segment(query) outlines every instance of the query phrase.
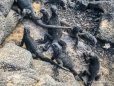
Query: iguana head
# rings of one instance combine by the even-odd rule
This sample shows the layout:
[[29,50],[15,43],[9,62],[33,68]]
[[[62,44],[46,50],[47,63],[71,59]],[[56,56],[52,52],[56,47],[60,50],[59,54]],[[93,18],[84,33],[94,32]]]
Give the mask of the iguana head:
[[90,52],[92,53],[89,53],[89,55],[91,59],[97,59],[98,57],[94,52]]
[[66,5],[64,0],[61,0],[60,3],[60,7],[61,5],[63,9],[66,10]]
[[76,24],[73,28],[72,32],[74,33],[74,34],[79,32],[80,31],[80,27],[77,25]]
[[25,35],[30,34],[30,27],[29,26],[25,26],[24,29],[24,33]]
[[47,10],[42,8],[40,11],[42,14],[48,15],[48,14]]
[[52,46],[54,53],[56,56],[59,55],[60,51],[60,48],[56,45],[58,44],[53,43]]
[[57,7],[55,5],[51,5],[50,11],[51,9],[52,14],[57,14]]

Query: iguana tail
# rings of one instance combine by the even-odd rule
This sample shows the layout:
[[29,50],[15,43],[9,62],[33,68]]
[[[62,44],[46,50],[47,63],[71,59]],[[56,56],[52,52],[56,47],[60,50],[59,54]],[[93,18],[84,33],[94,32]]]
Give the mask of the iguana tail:
[[73,27],[66,27],[60,26],[48,25],[44,24],[41,20],[36,20],[36,23],[41,26],[45,28],[49,28],[60,29],[71,29]]
[[32,19],[36,22],[36,24],[40,25],[42,27],[47,28],[60,29],[72,29],[72,27],[68,26],[70,27],[57,26],[51,25],[47,25],[43,23],[40,19],[35,13],[33,10],[31,14]]

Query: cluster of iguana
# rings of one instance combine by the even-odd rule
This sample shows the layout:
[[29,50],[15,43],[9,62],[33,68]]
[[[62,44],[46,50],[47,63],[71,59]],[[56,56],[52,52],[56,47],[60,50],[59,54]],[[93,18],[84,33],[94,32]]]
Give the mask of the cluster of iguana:
[[[73,73],[74,76],[78,81],[79,79],[83,81],[85,86],[91,86],[92,83],[94,79],[96,79],[95,80],[99,78],[98,74],[97,76],[100,67],[99,58],[96,54],[92,52],[93,53],[84,53],[83,55],[86,62],[87,63],[89,63],[89,69],[90,70],[81,72],[78,74],[75,68],[74,63],[72,59],[68,54],[66,50],[67,44],[63,41],[61,39],[62,33],[62,29],[69,29],[68,32],[70,35],[71,36],[76,39],[75,46],[74,44],[74,49],[75,51],[78,47],[79,38],[83,38],[86,39],[91,42],[92,45],[95,46],[97,42],[97,40],[94,36],[87,32],[82,32],[79,26],[75,25],[76,26],[71,27],[71,25],[66,22],[59,19],[57,12],[57,7],[53,5],[52,4],[50,9],[51,11],[51,18],[46,10],[47,9],[41,9],[40,12],[41,12],[43,16],[40,18],[36,15],[33,9],[32,2],[31,4],[30,0],[15,0],[14,2],[14,6],[11,8],[13,9],[17,12],[22,15],[22,18],[24,18],[24,16],[27,16],[34,20],[36,24],[37,24],[43,27],[48,29],[48,33],[45,34],[43,39],[34,40],[30,35],[30,28],[26,26],[24,28],[24,33],[23,38],[20,44],[21,47],[25,42],[26,48],[29,52],[30,51],[34,59],[38,58],[42,60],[43,61],[45,61],[57,66],[58,67],[65,70]],[[95,5],[89,4],[87,7],[80,2],[75,0],[71,0],[75,2],[71,2],[70,0],[49,0],[49,1],[45,3],[55,3],[60,5],[65,9],[66,9],[66,5],[70,6],[68,7],[72,7],[71,5],[75,3],[75,7],[74,5],[75,8],[77,3],[78,5],[77,7],[83,10],[88,9],[93,9],[98,11],[105,12],[100,8],[95,6],[99,6],[100,5]],[[48,50],[50,46],[52,46],[53,52],[53,57],[50,59],[46,57],[42,54],[43,51],[47,51]],[[89,82],[85,83],[82,77],[84,76],[87,75],[88,77],[88,81]],[[37,45],[39,44],[45,44],[45,46],[41,48],[38,48]],[[62,26],[63,24],[67,26],[68,27],[64,27]],[[57,62],[56,64],[53,60],[55,59]],[[81,8],[81,6],[86,8],[85,9]],[[88,60],[87,57],[90,57]]]

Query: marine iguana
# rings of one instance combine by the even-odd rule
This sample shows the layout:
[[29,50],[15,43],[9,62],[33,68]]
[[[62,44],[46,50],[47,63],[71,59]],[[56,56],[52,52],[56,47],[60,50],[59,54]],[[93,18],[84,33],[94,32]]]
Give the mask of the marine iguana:
[[[43,16],[42,15],[41,19],[46,25],[48,22],[48,21],[50,18],[49,14],[46,9],[43,8],[39,11],[41,12]],[[64,21],[59,19],[59,20],[61,24],[61,25],[65,25],[69,27],[72,25],[68,24],[68,22]]]
[[97,43],[97,39],[91,34],[87,32],[83,32],[78,34],[80,37],[85,39],[91,42],[91,43],[94,47]]
[[81,2],[79,1],[74,2],[76,3],[76,6],[75,6],[77,10],[82,11],[80,12],[84,12],[86,10],[87,6]]
[[53,4],[60,5],[65,11],[66,9],[67,0],[49,0],[43,4],[51,3]]
[[22,42],[21,40],[20,46],[22,46],[25,42],[26,48],[27,50],[31,52],[34,59],[36,58],[40,58],[42,61],[49,62],[54,65],[58,67],[67,71],[70,71],[65,68],[61,67],[50,59],[46,58],[41,52],[39,48],[38,49],[37,44],[34,40],[30,35],[30,31],[29,27],[25,26],[24,28],[24,32]]
[[96,11],[96,12],[100,12],[104,13],[104,10],[100,3],[95,4],[91,3],[88,4],[86,9],[90,9]]
[[12,10],[16,11],[17,13],[21,15],[21,9],[18,9],[20,8],[16,5],[14,3],[12,6]]
[[[97,80],[100,78],[100,74],[99,76],[98,74],[100,67],[99,57],[94,53],[93,52],[91,53],[87,53],[87,52],[83,54],[84,56],[85,62],[88,63],[89,63],[89,72],[85,70],[82,74],[83,76],[87,75],[88,77],[87,85],[86,83],[85,86],[91,86],[94,79]],[[90,57],[88,60],[87,57]]]
[[71,31],[76,40],[74,47],[74,49],[75,51],[78,46],[79,39],[78,34],[80,30],[80,27],[76,25],[76,26],[73,27],[72,31]]
[[73,28],[73,29],[67,31],[71,37],[76,39],[76,41],[74,45],[74,49],[75,51],[78,46],[79,38],[78,34],[80,30],[80,27],[77,25],[76,24]]
[[[36,24],[40,25],[41,26],[45,28],[54,28],[54,29],[71,29],[72,27],[62,27],[62,26],[46,25],[46,24],[42,23],[42,21],[40,19],[35,13],[33,9],[32,3],[30,2],[30,0],[15,0],[15,2],[21,9],[23,11],[23,10],[28,10],[23,12],[24,13],[24,15],[27,15],[30,17],[36,22]],[[27,14],[26,12],[28,12]],[[29,10],[29,11],[28,11]]]
[[68,54],[66,50],[66,46],[67,46],[65,42],[64,42],[61,44],[62,48],[61,50],[56,44],[52,44],[53,51],[54,51],[53,55],[51,59],[54,60],[54,58],[61,67],[65,67],[69,69],[73,74],[75,78],[75,79],[80,80],[84,81],[83,80],[82,77],[79,75],[78,74],[75,69],[74,63],[70,56]]
[[41,7],[40,11],[42,14],[41,20],[42,20],[46,25],[48,21],[50,17],[49,18],[49,14],[46,9],[42,8]]
[[[43,39],[39,39],[38,42],[38,43],[42,43],[40,44],[48,42],[48,40],[53,43],[58,43],[58,40],[59,42],[62,35],[62,30],[61,29],[57,29],[49,28],[48,30],[48,34],[45,34],[44,39],[43,41]],[[50,25],[61,25],[58,17],[57,13],[56,9],[57,10],[56,6],[52,5],[50,9],[52,13],[52,15],[48,21],[47,24]],[[47,51],[49,47],[49,45],[47,45],[51,43],[49,43],[47,44],[46,44],[44,48],[43,47],[44,51]]]

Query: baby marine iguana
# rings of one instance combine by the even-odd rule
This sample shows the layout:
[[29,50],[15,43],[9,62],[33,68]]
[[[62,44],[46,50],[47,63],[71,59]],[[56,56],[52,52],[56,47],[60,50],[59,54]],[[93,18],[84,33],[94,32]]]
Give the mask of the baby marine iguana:
[[76,25],[73,27],[73,29],[67,31],[71,37],[76,39],[75,46],[74,44],[74,49],[75,51],[78,46],[79,38],[78,34],[80,30],[80,27]]
[[[42,39],[38,40],[38,43],[42,43],[40,44],[48,42],[49,39],[50,42],[48,43],[47,43],[43,49],[45,50],[43,51],[47,51],[50,46],[49,45],[51,41],[53,43],[58,43],[59,42],[62,35],[62,29],[61,31],[62,27],[61,29],[57,29],[49,28],[48,30],[48,34],[45,34],[44,36],[44,40]],[[56,6],[52,5],[50,9],[52,13],[52,15],[50,19],[48,20],[47,24],[50,25],[61,25],[57,14],[57,10]]]
[[56,44],[52,44],[53,51],[54,51],[53,55],[51,59],[54,60],[55,58],[57,62],[61,67],[65,67],[69,69],[73,74],[75,78],[75,79],[80,80],[80,78],[83,82],[83,80],[80,75],[78,75],[75,69],[74,62],[73,61],[66,51],[66,46],[67,46],[65,42],[63,42],[61,43],[62,49],[59,48]]
[[[99,76],[98,73],[100,68],[100,64],[98,56],[94,53],[93,52],[91,53],[84,53],[84,58],[87,64],[88,62],[89,64],[89,72],[85,70],[82,75],[84,76],[87,75],[88,77],[87,85],[86,83],[85,86],[91,86],[94,79],[97,80],[100,78],[100,74]],[[87,57],[90,57],[88,60]]]
[[91,43],[94,47],[97,43],[97,39],[91,34],[87,32],[83,32],[78,34],[80,37],[85,39],[91,42]]
[[71,27],[67,27],[57,26],[51,25],[47,25],[43,23],[42,22],[40,19],[35,13],[33,9],[32,2],[31,4],[30,0],[15,0],[15,3],[20,7],[23,12],[22,11],[23,15],[27,15],[33,19],[37,24],[45,28],[55,28],[53,29],[57,28],[55,29],[62,29],[60,28],[65,29],[71,29]]
[[52,64],[57,66],[58,67],[67,71],[70,71],[65,68],[61,67],[50,59],[46,58],[40,51],[40,49],[38,49],[37,44],[34,40],[30,35],[30,31],[29,27],[25,26],[24,29],[24,33],[23,38],[20,44],[20,46],[24,45],[22,44],[25,43],[27,50],[31,52],[34,59],[35,58],[39,58],[43,61],[50,62]]

